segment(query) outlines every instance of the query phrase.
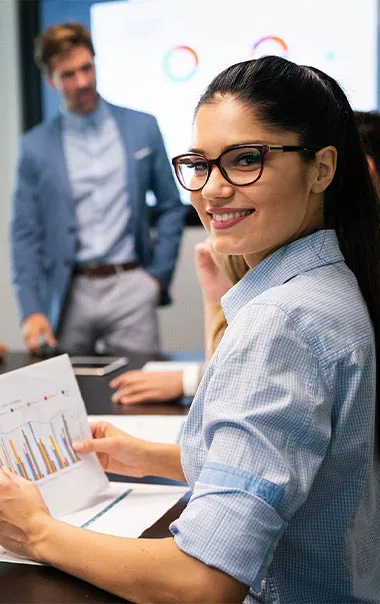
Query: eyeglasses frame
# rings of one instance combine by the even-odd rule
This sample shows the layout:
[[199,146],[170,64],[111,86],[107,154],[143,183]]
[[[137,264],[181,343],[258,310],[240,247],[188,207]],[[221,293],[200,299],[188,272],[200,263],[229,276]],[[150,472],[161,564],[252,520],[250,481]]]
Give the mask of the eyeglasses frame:
[[[231,147],[225,150],[215,159],[209,159],[203,153],[191,152],[178,155],[172,158],[171,162],[174,168],[177,179],[182,187],[186,190],[192,192],[197,192],[203,189],[210,177],[214,165],[218,167],[219,171],[228,183],[234,186],[248,186],[255,183],[260,179],[263,172],[265,155],[270,152],[300,152],[315,153],[321,149],[294,145],[278,145],[256,144],[240,144]],[[261,166],[257,178],[247,183],[241,184],[237,184],[231,181],[221,163],[222,157],[230,151],[241,148],[248,148],[246,147],[260,150]],[[178,161],[180,158],[190,156],[199,157],[207,161],[208,173],[205,181],[203,185],[196,189],[191,189],[183,185],[183,184],[179,176],[179,166]]]

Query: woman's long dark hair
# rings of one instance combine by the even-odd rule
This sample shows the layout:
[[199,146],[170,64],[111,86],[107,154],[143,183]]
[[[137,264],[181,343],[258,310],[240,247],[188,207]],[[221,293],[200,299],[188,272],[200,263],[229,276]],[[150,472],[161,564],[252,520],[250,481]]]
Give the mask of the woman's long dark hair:
[[297,65],[280,57],[268,56],[259,59],[240,63],[227,68],[213,80],[200,100],[197,109],[204,104],[214,102],[217,96],[232,96],[254,110],[256,116],[268,125],[297,133],[301,145],[318,148],[330,145],[335,146],[338,152],[337,169],[333,180],[325,193],[325,221],[327,228],[335,228],[341,249],[347,264],[356,276],[361,291],[367,305],[374,329],[377,355],[377,385],[376,438],[379,452],[380,436],[380,300],[379,292],[380,280],[380,220],[379,201],[370,177],[367,163],[352,109],[343,91],[336,81],[316,68]]

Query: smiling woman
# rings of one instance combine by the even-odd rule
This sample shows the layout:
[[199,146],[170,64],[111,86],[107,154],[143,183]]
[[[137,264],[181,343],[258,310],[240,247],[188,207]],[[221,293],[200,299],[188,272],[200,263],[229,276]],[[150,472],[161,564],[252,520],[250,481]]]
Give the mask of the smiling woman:
[[[213,102],[201,104],[196,116],[194,131],[194,147],[202,150],[206,157],[219,156],[215,161],[205,160],[207,176],[201,184],[199,175],[192,183],[192,203],[196,208],[217,252],[235,254],[243,254],[251,267],[258,263],[280,246],[323,226],[323,193],[334,177],[337,152],[336,148],[328,145],[318,149],[300,144],[298,133],[279,128],[275,131],[261,119],[256,109],[247,110],[246,105],[235,96],[214,96]],[[221,135],[219,127],[220,122],[226,124]],[[240,142],[250,140],[250,145]]]
[[96,452],[104,468],[133,476],[155,475],[187,480],[193,494],[184,513],[171,525],[172,539],[135,541],[92,533],[68,526],[50,517],[35,487],[8,472],[0,472],[0,544],[20,554],[36,558],[133,601],[170,602],[260,602],[264,604],[373,604],[380,601],[380,468],[374,435],[376,400],[376,353],[380,338],[379,209],[353,115],[345,95],[334,80],[314,68],[296,65],[275,56],[233,65],[214,79],[201,99],[195,114],[193,150],[173,159],[179,183],[191,190],[191,199],[218,253],[243,256],[252,269],[223,296],[222,303],[228,326],[206,370],[185,425],[180,447],[140,441],[103,422],[93,425],[93,440],[72,444],[79,454]]

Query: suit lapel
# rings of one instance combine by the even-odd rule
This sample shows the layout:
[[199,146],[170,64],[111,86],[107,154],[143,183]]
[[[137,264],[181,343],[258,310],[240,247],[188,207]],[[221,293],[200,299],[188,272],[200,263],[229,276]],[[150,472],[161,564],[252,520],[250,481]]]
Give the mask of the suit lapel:
[[52,128],[50,134],[51,140],[51,144],[50,148],[52,152],[49,158],[51,161],[56,180],[56,186],[62,198],[64,198],[70,213],[73,217],[75,213],[73,194],[68,175],[67,167],[65,158],[63,144],[62,123],[61,116],[58,116],[52,124]]
[[131,116],[130,112],[126,109],[119,108],[110,104],[107,104],[116,122],[121,138],[122,143],[126,149],[127,169],[127,180],[128,202],[129,203],[134,217],[138,217],[138,209],[137,202],[138,198],[137,183],[137,169],[135,155],[136,150],[135,131],[134,125]]

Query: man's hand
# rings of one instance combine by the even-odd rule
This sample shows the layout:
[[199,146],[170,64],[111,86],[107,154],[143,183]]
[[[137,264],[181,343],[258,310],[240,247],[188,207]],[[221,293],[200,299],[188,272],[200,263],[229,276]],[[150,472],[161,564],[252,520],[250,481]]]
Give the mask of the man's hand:
[[33,313],[24,320],[22,329],[25,343],[30,352],[38,352],[42,342],[45,341],[49,346],[53,347],[57,346],[57,342],[50,325],[49,321],[45,315],[41,313]]
[[6,347],[4,346],[6,345],[0,344],[0,361],[2,360],[5,355],[7,351]]
[[10,551],[22,556],[38,558],[38,548],[45,532],[45,527],[50,517],[49,511],[44,502],[37,486],[32,482],[18,476],[3,468],[0,471],[0,544]]
[[112,402],[126,404],[135,404],[147,402],[162,402],[179,398],[183,395],[183,371],[163,372],[149,372],[137,371],[128,371],[122,374],[110,382],[111,388],[117,389],[112,398]]
[[159,293],[161,293],[164,291],[164,287],[160,280],[148,272],[147,272],[147,274],[153,282],[155,285]]

